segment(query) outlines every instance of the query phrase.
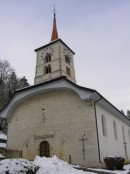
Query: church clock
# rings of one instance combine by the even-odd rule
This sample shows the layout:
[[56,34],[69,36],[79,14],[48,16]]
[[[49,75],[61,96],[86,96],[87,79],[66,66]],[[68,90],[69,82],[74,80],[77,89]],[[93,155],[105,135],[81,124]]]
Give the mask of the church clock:
[[35,77],[35,84],[41,83],[49,80],[63,76],[65,76],[70,80],[73,82],[76,82],[75,77],[75,72],[74,68],[73,55],[75,54],[62,40],[58,38],[58,35],[56,25],[56,19],[54,15],[55,20],[54,20],[52,33],[51,42],[48,44],[36,49],[35,51],[37,54],[37,61]]

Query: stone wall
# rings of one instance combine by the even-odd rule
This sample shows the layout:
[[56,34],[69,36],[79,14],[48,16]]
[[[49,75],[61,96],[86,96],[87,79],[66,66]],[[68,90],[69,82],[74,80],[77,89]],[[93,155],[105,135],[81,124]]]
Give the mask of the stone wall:
[[[34,83],[36,84],[50,80],[61,76],[65,76],[70,80],[74,82],[75,82],[75,72],[74,67],[73,54],[64,44],[59,41],[58,42],[52,45],[50,45],[38,51],[37,52],[36,70],[35,73],[35,81]],[[47,65],[51,65],[51,73],[49,73],[45,74],[44,71],[45,66],[49,66]],[[51,61],[49,62],[45,62],[44,60],[47,53],[50,53],[51,55]],[[66,63],[65,60],[65,55],[69,55],[70,59],[70,64]],[[66,67],[70,68],[71,76],[67,75],[66,68]]]
[[18,158],[22,157],[22,151],[10,150],[11,149],[0,148],[0,154],[1,154],[7,158],[15,158],[20,157]]
[[[71,162],[74,164],[78,164],[86,166],[97,166],[99,163],[97,140],[94,109],[92,101],[82,101],[78,95],[74,92],[69,90],[61,90],[63,91],[48,92],[31,98],[19,105],[13,114],[13,116],[9,123],[8,128],[8,137],[7,148],[18,151],[22,149],[22,153],[23,157],[32,160],[34,159],[36,155],[39,155],[39,146],[42,141],[48,141],[50,145],[50,152],[51,156],[56,155],[60,158],[64,160],[69,162],[71,156]],[[83,148],[83,144],[82,137],[84,140],[84,150]]]

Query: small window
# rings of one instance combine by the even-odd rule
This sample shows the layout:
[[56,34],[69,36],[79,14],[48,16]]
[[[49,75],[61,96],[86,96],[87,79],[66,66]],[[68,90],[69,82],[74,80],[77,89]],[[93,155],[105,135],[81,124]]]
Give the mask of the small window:
[[107,129],[106,124],[106,120],[104,115],[103,114],[101,118],[102,126],[103,136],[107,136]]
[[70,59],[69,55],[65,55],[65,62],[69,64],[70,64]]
[[113,123],[114,133],[114,134],[116,141],[118,139],[117,128],[115,120]]
[[125,144],[125,135],[124,126],[122,126],[122,131],[123,141]]
[[66,67],[66,71],[67,75],[71,76],[71,73],[70,68]]
[[129,142],[130,144],[130,130],[128,130],[128,132]]
[[47,65],[49,66],[45,66],[44,69],[44,74],[52,73],[51,72],[51,65]]
[[47,53],[44,60],[45,62],[46,63],[51,61],[51,54],[49,53]]

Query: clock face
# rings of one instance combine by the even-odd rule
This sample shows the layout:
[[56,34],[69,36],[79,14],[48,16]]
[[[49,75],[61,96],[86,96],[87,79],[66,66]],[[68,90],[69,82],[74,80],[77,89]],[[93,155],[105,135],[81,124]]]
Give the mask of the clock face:
[[45,47],[44,52],[49,53],[54,53],[54,51],[53,46],[52,48],[51,46],[46,48]]
[[51,54],[52,57],[54,53],[54,49],[51,45],[50,47],[48,47],[44,49],[43,50],[41,54],[41,57],[43,60],[46,55],[47,54]]
[[64,56],[67,55],[71,60],[71,55],[70,51],[66,48],[65,47],[63,51]]

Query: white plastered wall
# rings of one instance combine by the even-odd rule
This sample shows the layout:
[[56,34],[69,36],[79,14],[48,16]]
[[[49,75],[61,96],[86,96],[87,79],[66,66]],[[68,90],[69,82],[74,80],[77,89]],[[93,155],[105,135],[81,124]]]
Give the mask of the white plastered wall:
[[[129,148],[130,144],[130,138],[128,132],[129,129],[130,131],[130,127],[120,119],[109,111],[103,108],[97,104],[96,106],[97,116],[97,120],[99,136],[100,152],[101,157],[101,161],[103,161],[103,158],[106,156],[120,156],[125,157],[126,160],[130,160],[130,152]],[[103,136],[102,122],[101,119],[102,115],[104,115],[106,120],[107,132],[107,136]],[[122,131],[122,126],[124,127],[125,133],[126,145],[127,149],[127,153],[128,159],[126,159],[126,156],[124,146]],[[116,122],[118,138],[116,140],[114,134],[114,129],[113,124],[114,120]]]

